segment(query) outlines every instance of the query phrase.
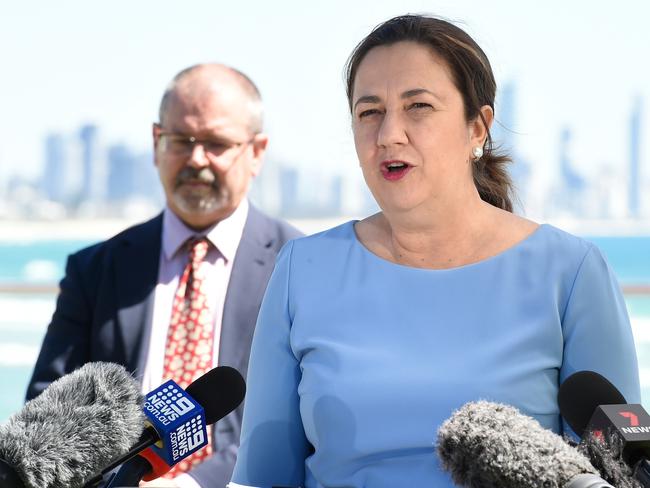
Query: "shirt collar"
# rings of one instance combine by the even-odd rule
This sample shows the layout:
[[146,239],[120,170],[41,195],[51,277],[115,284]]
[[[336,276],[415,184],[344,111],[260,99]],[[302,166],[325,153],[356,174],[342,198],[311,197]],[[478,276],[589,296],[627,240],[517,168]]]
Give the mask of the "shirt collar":
[[243,199],[241,203],[230,216],[201,232],[196,231],[186,226],[178,216],[166,205],[163,214],[162,239],[163,252],[167,260],[171,260],[187,240],[196,236],[205,236],[227,261],[234,259],[241,238],[248,213],[249,207],[247,199]]

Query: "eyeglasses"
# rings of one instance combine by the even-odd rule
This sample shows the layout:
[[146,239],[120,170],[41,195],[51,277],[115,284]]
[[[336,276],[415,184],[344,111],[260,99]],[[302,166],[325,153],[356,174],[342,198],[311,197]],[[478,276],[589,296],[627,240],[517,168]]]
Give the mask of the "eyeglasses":
[[166,138],[166,149],[171,153],[178,156],[185,156],[189,157],[193,152],[196,145],[200,145],[203,149],[207,157],[214,159],[220,157],[229,151],[251,143],[254,139],[254,136],[249,140],[241,142],[235,142],[224,140],[206,138],[204,139],[199,139],[195,137],[179,133],[165,131],[161,131],[158,136]]

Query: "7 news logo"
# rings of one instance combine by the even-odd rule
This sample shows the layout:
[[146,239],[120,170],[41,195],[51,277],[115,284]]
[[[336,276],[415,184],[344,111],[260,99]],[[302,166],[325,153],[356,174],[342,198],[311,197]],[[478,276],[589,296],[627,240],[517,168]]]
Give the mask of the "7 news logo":
[[622,417],[628,419],[629,423],[629,427],[620,427],[621,431],[626,434],[650,433],[650,426],[640,426],[639,418],[635,413],[628,411],[619,411],[618,414]]
[[633,413],[634,412],[625,411],[621,411],[620,410],[619,415],[628,419],[629,419],[630,425],[630,426],[635,427],[639,425],[639,423],[638,416]]

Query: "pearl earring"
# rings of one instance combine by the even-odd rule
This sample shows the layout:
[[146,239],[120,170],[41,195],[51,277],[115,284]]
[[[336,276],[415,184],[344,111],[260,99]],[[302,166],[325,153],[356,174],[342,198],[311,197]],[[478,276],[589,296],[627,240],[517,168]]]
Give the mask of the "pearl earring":
[[483,149],[480,147],[478,146],[473,148],[472,152],[475,159],[476,160],[480,159],[483,155]]

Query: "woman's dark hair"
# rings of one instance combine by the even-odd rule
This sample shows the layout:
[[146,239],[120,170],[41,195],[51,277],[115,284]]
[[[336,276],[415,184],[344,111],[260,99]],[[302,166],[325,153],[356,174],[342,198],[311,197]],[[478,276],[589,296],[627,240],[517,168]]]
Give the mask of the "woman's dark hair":
[[494,110],[496,84],[490,64],[484,52],[468,34],[458,27],[442,19],[418,15],[405,15],[393,18],[375,27],[371,33],[358,44],[350,56],[345,67],[347,95],[351,111],[354,81],[360,64],[370,50],[376,47],[389,45],[402,41],[411,41],[428,47],[445,60],[452,74],[452,78],[463,99],[466,120],[470,121],[479,116],[488,130],[483,156],[472,163],[474,181],[480,196],[483,200],[497,207],[512,212],[513,185],[506,167],[511,161],[509,156],[495,151],[489,129],[480,109],[483,105],[489,105]]

